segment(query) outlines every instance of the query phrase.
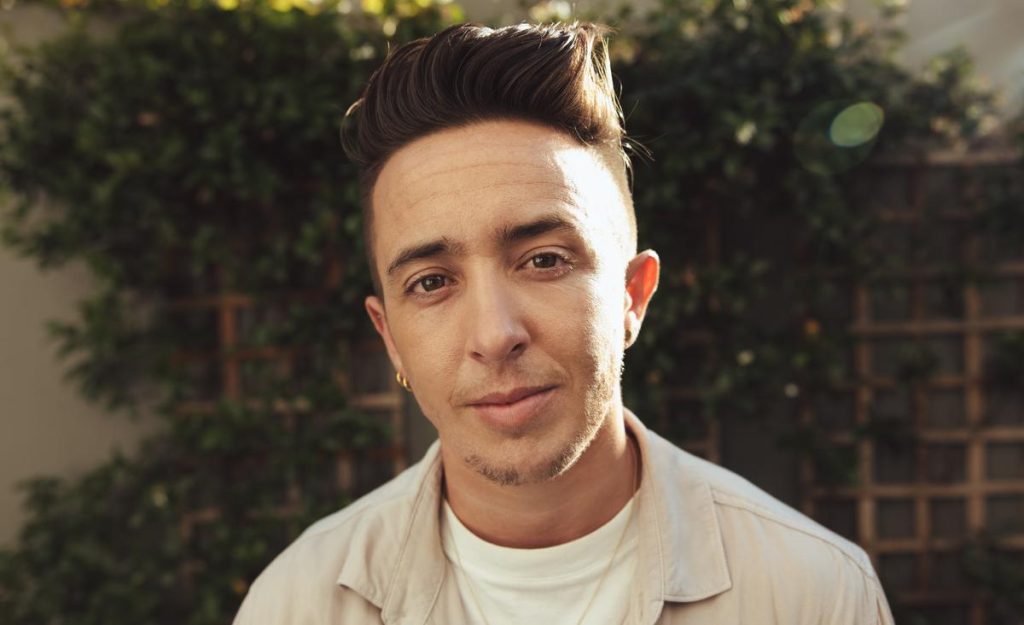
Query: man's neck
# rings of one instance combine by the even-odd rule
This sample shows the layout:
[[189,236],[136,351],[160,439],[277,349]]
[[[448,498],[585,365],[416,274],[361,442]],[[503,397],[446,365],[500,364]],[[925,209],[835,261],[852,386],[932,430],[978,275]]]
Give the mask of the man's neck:
[[592,532],[613,518],[631,498],[635,490],[640,460],[638,451],[626,431],[621,412],[615,410],[608,418],[589,447],[572,467],[560,476],[544,482],[512,486],[499,485],[478,474],[453,458],[445,458],[445,495],[450,506],[465,526],[478,536],[494,544],[517,548],[537,548],[563,544]]

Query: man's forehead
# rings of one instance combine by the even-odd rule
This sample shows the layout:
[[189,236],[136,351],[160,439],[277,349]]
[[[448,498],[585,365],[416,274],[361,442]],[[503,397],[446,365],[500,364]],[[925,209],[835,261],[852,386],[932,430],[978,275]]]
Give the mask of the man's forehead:
[[[568,200],[564,191],[522,197],[511,194],[506,198],[494,197],[503,195],[500,188],[494,187],[480,192],[489,196],[470,203],[470,209],[463,211],[450,211],[439,209],[422,210],[428,204],[422,203],[419,210],[400,211],[385,220],[377,221],[375,228],[381,262],[391,263],[400,250],[430,241],[444,241],[449,248],[464,253],[472,251],[490,254],[523,238],[507,236],[510,232],[521,227],[542,222],[559,224],[557,228],[547,228],[547,232],[557,231],[575,234],[579,239],[588,240],[598,236],[595,224],[586,218],[586,210],[577,202]],[[431,202],[434,207],[445,204],[446,191],[441,191]],[[473,210],[473,207],[486,203],[490,210]],[[466,196],[460,193],[460,201],[464,201]]]
[[611,242],[627,247],[630,228],[622,180],[612,173],[607,155],[598,148],[583,145],[563,132],[528,122],[500,120],[476,123],[427,135],[398,150],[383,167],[375,185],[372,198],[374,256],[381,272],[415,251],[443,249],[491,253],[518,239],[493,235],[544,218],[554,217],[571,226],[581,244],[592,249],[605,249]]
[[425,169],[421,175],[396,176],[386,184],[377,183],[381,193],[375,196],[375,218],[379,220],[398,220],[427,218],[440,216],[439,208],[450,208],[454,203],[464,207],[483,207],[490,204],[501,204],[511,208],[520,203],[527,204],[549,202],[577,209],[587,203],[581,196],[580,185],[551,168],[524,165],[516,162],[499,160],[462,165],[454,164],[433,169],[433,173]]
[[519,191],[524,196],[546,196],[563,201],[577,200],[585,179],[594,177],[595,158],[587,150],[558,131],[522,122],[487,122],[435,133],[419,139],[397,151],[383,168],[374,189],[374,206],[409,210],[424,202],[458,199],[473,201],[475,196],[496,192],[507,193]]

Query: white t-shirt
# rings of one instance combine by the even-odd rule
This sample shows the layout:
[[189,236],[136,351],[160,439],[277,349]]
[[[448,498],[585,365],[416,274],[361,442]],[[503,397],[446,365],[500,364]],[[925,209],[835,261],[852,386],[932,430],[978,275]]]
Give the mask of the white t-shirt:
[[[445,500],[441,517],[442,544],[461,597],[474,625],[485,623],[477,607],[485,611],[489,625],[576,625],[586,609],[586,625],[621,625],[627,616],[637,562],[638,525],[632,514],[635,502],[631,499],[613,519],[589,534],[567,543],[546,548],[520,549],[498,546],[481,539],[464,526]],[[600,580],[621,537],[622,542],[607,575]]]

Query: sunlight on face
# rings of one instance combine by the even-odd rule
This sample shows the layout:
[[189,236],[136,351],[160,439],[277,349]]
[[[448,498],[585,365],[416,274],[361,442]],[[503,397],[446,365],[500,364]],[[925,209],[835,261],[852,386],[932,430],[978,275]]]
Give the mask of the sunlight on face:
[[435,133],[403,147],[384,165],[373,192],[375,262],[382,279],[383,301],[369,297],[367,306],[381,331],[394,365],[408,376],[421,409],[438,430],[446,461],[458,460],[494,482],[510,484],[547,480],[569,469],[598,434],[619,398],[625,312],[625,271],[632,254],[624,174],[611,169],[607,156],[553,129],[518,121],[490,121]]

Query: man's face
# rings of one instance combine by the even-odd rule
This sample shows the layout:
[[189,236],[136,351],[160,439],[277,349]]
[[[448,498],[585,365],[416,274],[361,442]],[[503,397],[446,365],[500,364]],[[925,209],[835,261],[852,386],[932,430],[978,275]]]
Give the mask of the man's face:
[[619,404],[619,383],[626,325],[637,321],[626,285],[628,264],[632,255],[622,175],[614,175],[598,150],[582,146],[555,130],[523,122],[490,121],[428,135],[398,150],[384,166],[373,190],[373,257],[381,278],[383,299],[368,297],[367,310],[384,339],[393,365],[409,379],[421,409],[438,430],[446,462],[461,461],[493,481],[507,484],[537,482],[559,475],[577,460]]

